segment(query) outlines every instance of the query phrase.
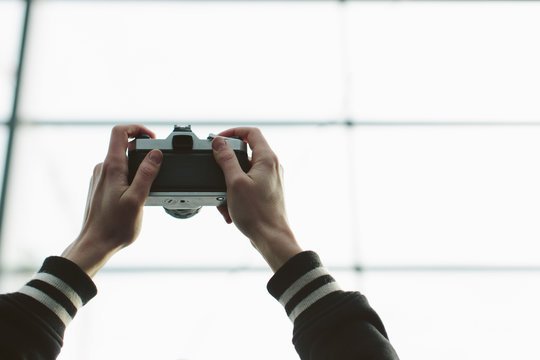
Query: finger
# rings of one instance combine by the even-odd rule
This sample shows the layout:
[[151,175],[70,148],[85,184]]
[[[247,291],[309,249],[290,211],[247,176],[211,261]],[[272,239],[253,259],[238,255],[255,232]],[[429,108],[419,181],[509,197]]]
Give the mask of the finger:
[[105,162],[108,168],[111,167],[127,171],[126,150],[128,146],[129,139],[144,134],[146,134],[155,139],[155,134],[144,126],[140,125],[117,125],[112,129],[108,151]]
[[240,177],[246,176],[240,165],[236,156],[234,152],[228,143],[221,137],[216,137],[212,142],[213,153],[216,161],[221,168],[224,174],[226,183],[228,187],[236,181]]
[[224,131],[218,134],[225,137],[239,137],[245,141],[249,144],[251,149],[255,152],[258,147],[261,150],[271,150],[269,146],[260,129],[251,127],[241,127],[237,128],[233,128]]
[[141,163],[129,188],[125,193],[126,196],[134,201],[137,205],[142,206],[146,200],[150,191],[151,186],[158,174],[163,157],[162,151],[155,149],[148,153],[144,160]]
[[276,157],[273,152],[268,143],[264,137],[262,133],[259,128],[245,127],[235,128],[226,130],[220,133],[219,135],[227,137],[239,137],[248,143],[252,151],[253,162],[256,163],[262,160],[272,160]]
[[222,204],[224,205],[219,205],[217,208],[219,212],[220,212],[227,224],[231,224],[232,222],[232,220],[229,213],[228,208],[226,204]]
[[131,151],[135,150],[136,148],[135,144],[135,140],[133,139],[129,141],[128,142],[128,146],[127,148],[128,152]]

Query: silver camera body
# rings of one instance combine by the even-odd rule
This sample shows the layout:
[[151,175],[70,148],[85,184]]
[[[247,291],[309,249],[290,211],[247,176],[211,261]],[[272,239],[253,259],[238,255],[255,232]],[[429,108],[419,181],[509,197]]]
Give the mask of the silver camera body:
[[[151,188],[150,193],[145,205],[150,206],[162,206],[170,215],[180,218],[186,218],[197,214],[202,206],[218,206],[226,203],[226,186],[224,176],[219,166],[214,160],[212,148],[212,141],[217,135],[210,134],[206,139],[200,139],[192,132],[190,125],[186,126],[175,126],[173,131],[166,139],[151,139],[147,134],[133,140],[128,152],[129,182],[131,183],[140,164],[148,152],[154,149],[160,149],[163,154],[163,159],[159,173]],[[243,170],[247,172],[250,167],[246,143],[240,139],[223,137],[234,151]]]

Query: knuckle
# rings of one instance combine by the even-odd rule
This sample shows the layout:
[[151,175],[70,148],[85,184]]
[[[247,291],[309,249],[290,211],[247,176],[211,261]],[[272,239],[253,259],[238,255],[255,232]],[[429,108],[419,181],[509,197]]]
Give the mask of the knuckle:
[[122,167],[115,161],[110,159],[106,159],[103,163],[101,167],[100,175],[105,177],[108,176],[115,176],[119,173],[122,173]]
[[232,151],[227,150],[220,154],[221,161],[225,162],[229,162],[236,159],[235,153]]
[[125,206],[127,206],[129,208],[135,208],[139,206],[140,206],[140,201],[138,196],[135,195],[137,194],[130,194],[129,196],[125,196],[125,198],[123,199]]
[[95,177],[99,176],[100,172],[101,173],[103,165],[103,163],[98,163],[100,164],[95,165],[93,172],[93,176]]
[[101,165],[101,170],[103,173],[107,173],[112,169],[110,168],[114,168],[113,162],[109,159],[106,159]]
[[262,158],[261,159],[261,163],[266,166],[271,167],[279,168],[280,166],[279,160],[276,154],[272,152],[271,152]]
[[111,133],[115,136],[121,135],[124,131],[124,126],[120,125],[116,125],[112,128]]
[[147,164],[141,164],[138,170],[138,172],[142,177],[147,178],[153,178],[155,171],[155,167],[151,165],[146,163]]
[[249,128],[249,131],[253,134],[258,136],[258,137],[262,136],[262,131],[257,127],[251,127],[253,128]]
[[273,152],[272,152],[270,156],[272,163],[276,166],[280,166],[279,159],[277,155]]
[[235,192],[242,191],[246,189],[246,188],[250,186],[250,184],[249,180],[245,177],[238,177],[233,180],[233,182],[232,180],[228,186],[230,191]]
[[118,168],[118,167],[116,164],[116,162],[109,158],[107,158],[102,164],[101,168],[103,172],[109,172]]

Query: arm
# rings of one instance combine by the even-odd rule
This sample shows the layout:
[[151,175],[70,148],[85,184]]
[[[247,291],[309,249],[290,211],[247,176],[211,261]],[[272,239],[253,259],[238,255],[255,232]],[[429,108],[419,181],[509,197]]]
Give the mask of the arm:
[[399,359],[388,340],[383,324],[364,296],[357,292],[343,292],[324,267],[315,253],[302,251],[296,240],[287,220],[283,196],[281,168],[277,158],[258,129],[248,128],[237,128],[222,132],[222,136],[238,136],[248,142],[252,151],[252,167],[247,174],[242,171],[232,150],[223,139],[217,138],[213,140],[214,157],[223,170],[227,186],[227,204],[218,208],[227,223],[234,223],[243,234],[247,236],[275,273],[268,285],[268,290],[284,307],[294,326],[293,342],[302,360],[356,359],[391,360]]
[[142,134],[147,134],[154,137],[153,133],[140,125],[116,126],[112,131],[109,149],[105,162],[96,166],[92,177],[82,229],[76,240],[63,252],[61,257],[49,257],[32,280],[15,293],[0,295],[0,359],[56,359],[63,344],[64,331],[79,309],[97,294],[97,290],[91,279],[117,251],[133,242],[139,234],[142,218],[142,209],[152,182],[157,175],[162,158],[161,152],[157,150],[150,152],[140,166],[132,184],[128,184],[127,175],[128,171],[126,152],[129,138]]

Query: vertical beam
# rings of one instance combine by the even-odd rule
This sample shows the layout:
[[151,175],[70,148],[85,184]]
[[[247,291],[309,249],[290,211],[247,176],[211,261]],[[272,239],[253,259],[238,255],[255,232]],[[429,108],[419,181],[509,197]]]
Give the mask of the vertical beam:
[[[8,136],[6,150],[4,170],[1,192],[0,193],[0,249],[1,249],[3,233],[3,227],[7,202],[6,202],[8,190],[9,182],[10,169],[14,145],[14,139],[19,119],[18,115],[20,94],[24,60],[28,30],[30,11],[32,3],[32,0],[25,0],[25,9],[21,39],[18,60],[18,65],[16,75],[14,93],[11,113],[8,125]],[[0,272],[2,267],[0,265]]]

